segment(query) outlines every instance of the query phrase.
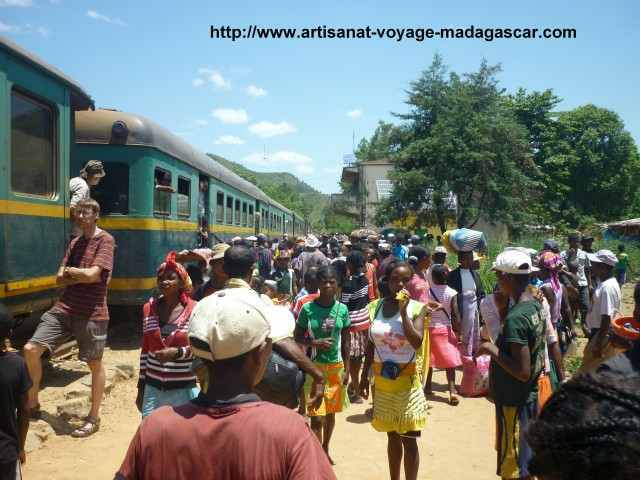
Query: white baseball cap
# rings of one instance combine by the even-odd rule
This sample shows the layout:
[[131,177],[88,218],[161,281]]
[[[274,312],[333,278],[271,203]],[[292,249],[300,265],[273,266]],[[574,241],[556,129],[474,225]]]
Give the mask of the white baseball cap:
[[602,263],[611,266],[615,266],[618,261],[617,257],[612,251],[605,249],[600,250],[594,254],[590,253],[586,253],[589,259],[591,263]]
[[442,253],[447,254],[448,252],[446,248],[447,247],[441,246],[436,246],[434,250],[434,253]]
[[539,271],[538,267],[533,267],[531,257],[526,253],[520,250],[512,249],[506,249],[496,257],[496,259],[493,265],[493,269],[504,273],[513,274],[519,274],[526,275]]
[[238,236],[234,237],[231,240],[232,243],[238,242],[242,240],[242,238]]
[[[246,288],[232,288],[219,291],[198,302],[191,315],[188,335],[194,355],[211,361],[228,359],[240,356],[261,345],[268,338],[275,342],[292,335],[295,325],[292,313],[285,307],[269,305],[253,290]],[[193,344],[193,338],[203,342],[210,348],[205,349]]]
[[255,236],[249,236],[245,238],[245,240],[253,242],[257,241],[257,237]]

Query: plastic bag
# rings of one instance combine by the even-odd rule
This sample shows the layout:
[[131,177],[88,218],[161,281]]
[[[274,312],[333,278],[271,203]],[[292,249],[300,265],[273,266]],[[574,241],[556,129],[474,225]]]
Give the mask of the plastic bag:
[[486,247],[486,238],[483,232],[464,228],[448,231],[443,234],[443,242],[446,247],[457,252],[466,252],[484,250]]
[[481,355],[474,360],[474,357],[462,356],[463,370],[463,375],[461,384],[459,388],[459,393],[466,397],[471,397],[486,396],[489,392],[489,374],[490,356],[486,355]]

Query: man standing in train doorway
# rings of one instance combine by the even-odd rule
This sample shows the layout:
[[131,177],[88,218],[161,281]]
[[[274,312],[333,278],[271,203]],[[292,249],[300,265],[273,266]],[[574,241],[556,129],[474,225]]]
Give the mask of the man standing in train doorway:
[[69,183],[70,199],[70,211],[72,223],[72,238],[82,235],[82,229],[77,218],[77,206],[79,201],[90,199],[90,187],[97,185],[106,174],[102,162],[95,160],[89,160],[80,172],[80,175],[71,179]]
[[73,338],[77,341],[79,348],[79,359],[87,363],[91,371],[92,380],[91,395],[91,409],[82,426],[71,433],[75,437],[87,437],[98,431],[100,422],[99,417],[99,410],[105,388],[105,373],[102,362],[103,351],[106,343],[109,314],[106,301],[107,287],[113,269],[114,240],[111,235],[96,226],[100,211],[99,203],[92,199],[77,202],[76,209],[78,223],[82,229],[82,235],[73,239],[68,247],[57,274],[56,283],[66,287],[60,299],[51,309],[44,313],[34,335],[24,347],[24,355],[33,385],[29,392],[28,406],[32,418],[39,418],[39,407],[38,396],[42,374],[41,356],[47,349],[52,353],[61,345]]

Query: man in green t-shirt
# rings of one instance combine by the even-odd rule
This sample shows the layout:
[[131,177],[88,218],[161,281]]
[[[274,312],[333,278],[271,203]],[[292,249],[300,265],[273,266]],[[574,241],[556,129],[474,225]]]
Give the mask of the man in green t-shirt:
[[525,436],[529,421],[534,419],[537,414],[538,392],[537,381],[544,367],[545,337],[545,322],[541,313],[542,305],[529,291],[529,276],[536,270],[533,266],[529,255],[518,250],[510,249],[499,254],[494,264],[500,291],[510,298],[512,306],[506,316],[496,343],[487,340],[481,344],[479,354],[487,354],[491,356],[490,376],[490,386],[496,409],[497,433],[497,474],[504,479],[529,479],[528,463],[532,455]]
[[628,255],[625,251],[625,245],[620,244],[618,248],[618,256],[617,254],[618,261],[615,267],[615,272],[616,278],[620,287],[622,287],[626,281],[627,277],[627,273],[630,272],[630,263]]

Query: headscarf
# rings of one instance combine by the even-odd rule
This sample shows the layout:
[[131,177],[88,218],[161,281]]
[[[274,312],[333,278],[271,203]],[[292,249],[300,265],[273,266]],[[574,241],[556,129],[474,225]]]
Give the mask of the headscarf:
[[550,271],[551,273],[551,282],[553,289],[557,292],[561,287],[559,279],[559,271],[562,265],[562,261],[560,255],[557,254],[550,251],[545,251],[540,254],[539,261],[539,266]]
[[178,275],[182,282],[183,286],[180,295],[180,301],[184,304],[188,303],[189,295],[192,288],[192,283],[187,271],[183,265],[176,262],[176,251],[170,251],[167,255],[164,262],[157,268],[157,277],[163,274],[167,271],[174,271]]

